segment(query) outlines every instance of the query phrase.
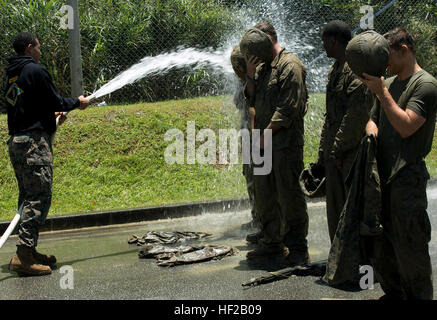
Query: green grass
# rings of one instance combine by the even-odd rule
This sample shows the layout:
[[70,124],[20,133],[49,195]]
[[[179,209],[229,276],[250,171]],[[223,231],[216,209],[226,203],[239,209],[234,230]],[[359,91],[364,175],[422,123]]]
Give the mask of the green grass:
[[[192,165],[180,164],[168,165],[164,159],[164,151],[171,142],[164,141],[164,135],[167,130],[177,128],[186,133],[187,121],[195,121],[197,133],[201,128],[211,128],[218,134],[218,129],[229,128],[237,128],[239,124],[239,116],[230,96],[177,100],[155,103],[147,103],[123,106],[93,107],[83,111],[73,111],[66,122],[59,128],[54,145],[54,173],[53,198],[50,216],[55,216],[98,211],[131,208],[189,202],[242,197],[247,195],[241,165]],[[0,187],[0,220],[10,220],[16,212],[18,190],[13,170],[10,163],[6,144],[2,143],[0,147],[1,156]],[[316,160],[324,110],[324,94],[313,94],[310,98],[310,107],[306,117],[306,145],[304,151],[304,160],[306,164]],[[437,150],[435,144],[427,161],[432,177],[437,175]],[[0,141],[8,140],[6,118],[3,114],[0,118]]]

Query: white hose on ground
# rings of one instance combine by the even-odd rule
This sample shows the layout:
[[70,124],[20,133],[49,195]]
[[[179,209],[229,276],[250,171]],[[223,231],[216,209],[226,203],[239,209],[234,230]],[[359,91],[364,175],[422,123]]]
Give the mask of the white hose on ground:
[[0,239],[0,248],[2,247],[8,238],[15,228],[17,224],[20,220],[20,213],[17,213],[11,222],[7,229],[3,235]]

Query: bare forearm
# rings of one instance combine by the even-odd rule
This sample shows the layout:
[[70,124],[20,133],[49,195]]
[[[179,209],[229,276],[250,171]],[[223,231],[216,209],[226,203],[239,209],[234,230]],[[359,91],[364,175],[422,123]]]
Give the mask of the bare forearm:
[[387,88],[384,88],[381,94],[378,95],[378,99],[379,99],[387,117],[393,127],[399,134],[402,138],[406,138],[410,136],[416,132],[425,121],[423,117],[418,116],[417,114],[412,111],[408,109],[404,110],[396,103],[389,92]]

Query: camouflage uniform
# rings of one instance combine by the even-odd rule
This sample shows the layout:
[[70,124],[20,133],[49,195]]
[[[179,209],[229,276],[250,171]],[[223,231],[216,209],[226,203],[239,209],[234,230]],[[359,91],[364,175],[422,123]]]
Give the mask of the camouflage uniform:
[[[345,185],[345,181],[352,165],[362,138],[364,134],[365,127],[369,118],[369,114],[373,101],[372,94],[367,89],[354,75],[347,63],[340,65],[337,61],[331,68],[329,73],[326,94],[326,110],[324,126],[323,125],[319,150],[319,163],[324,165],[326,177],[326,192],[327,214],[328,226],[331,242],[333,241],[341,212],[345,203],[348,189]],[[338,160],[343,164],[340,168],[337,164]]]
[[272,170],[269,175],[254,175],[257,212],[261,223],[263,235],[260,245],[271,246],[284,245],[294,252],[307,252],[308,216],[307,207],[304,195],[299,185],[299,176],[304,168],[303,163],[304,127],[303,117],[307,109],[308,92],[305,84],[306,70],[301,61],[292,53],[283,49],[269,66],[265,63],[260,65],[255,76],[256,84],[256,93],[251,99],[250,104],[255,106],[256,113],[255,120],[255,129],[263,130],[271,123],[280,125],[281,129],[274,134],[272,143]]
[[19,228],[19,233],[17,245],[25,245],[29,247],[37,247],[38,235],[39,226],[44,224],[46,218],[51,204],[52,192],[53,170],[52,166],[53,160],[52,151],[51,138],[48,134],[41,130],[34,130],[26,133],[11,136],[8,142],[10,159],[13,166],[18,183],[19,193],[18,206],[22,213]]
[[371,112],[371,117],[378,127],[378,149],[379,157],[378,162],[382,185],[382,223],[384,231],[380,251],[375,264],[375,272],[383,290],[388,297],[408,299],[433,299],[432,269],[428,246],[431,236],[431,227],[427,211],[427,202],[426,187],[429,176],[424,159],[431,149],[435,128],[437,104],[437,80],[425,71],[421,70],[405,80],[399,80],[396,76],[386,80],[386,86],[393,98],[402,109],[409,109],[426,119],[425,123],[413,134],[407,138],[403,139],[392,126],[378,100]]

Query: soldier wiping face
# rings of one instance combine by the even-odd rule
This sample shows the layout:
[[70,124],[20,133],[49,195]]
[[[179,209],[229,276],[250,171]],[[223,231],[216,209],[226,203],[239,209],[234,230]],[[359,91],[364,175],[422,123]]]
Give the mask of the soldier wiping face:
[[270,64],[273,60],[273,54],[274,56],[273,48],[273,44],[271,40],[266,33],[260,30],[255,28],[251,28],[245,32],[240,42],[240,49],[242,54],[249,60],[254,56],[255,56],[265,63]]
[[243,81],[245,81],[246,74],[247,72],[247,68],[246,63],[244,57],[241,52],[240,47],[237,45],[233,50],[230,58],[233,69],[236,75]]

